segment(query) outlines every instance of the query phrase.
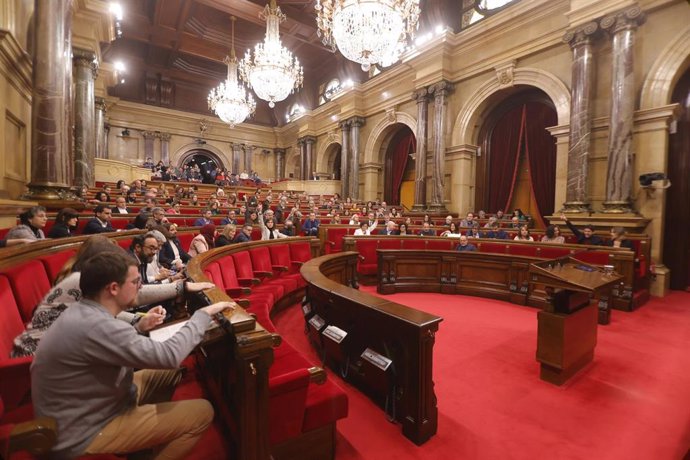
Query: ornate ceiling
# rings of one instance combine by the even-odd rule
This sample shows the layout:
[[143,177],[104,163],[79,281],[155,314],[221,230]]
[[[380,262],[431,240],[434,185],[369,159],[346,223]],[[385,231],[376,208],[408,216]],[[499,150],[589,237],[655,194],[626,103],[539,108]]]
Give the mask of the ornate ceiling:
[[[109,94],[127,100],[213,116],[207,107],[207,97],[210,90],[225,79],[226,69],[223,59],[229,54],[231,43],[231,15],[237,16],[235,46],[238,58],[244,57],[245,51],[264,39],[265,23],[259,16],[268,0],[120,0],[124,11],[121,37],[110,43],[102,44],[103,58],[109,62],[122,61],[126,67],[125,82],[109,88]],[[296,101],[308,109],[317,107],[319,86],[336,77],[343,80],[363,81],[368,78],[358,64],[348,61],[340,54],[323,45],[317,33],[313,0],[278,0],[278,4],[287,17],[280,30],[282,43],[297,56],[304,68],[304,88],[271,110],[265,101],[258,101],[256,113],[250,122],[270,126],[284,124],[286,109]],[[433,27],[449,17],[460,17],[458,4],[460,0],[421,0],[420,32]],[[445,20],[445,26],[457,30],[457,24],[450,24]]]

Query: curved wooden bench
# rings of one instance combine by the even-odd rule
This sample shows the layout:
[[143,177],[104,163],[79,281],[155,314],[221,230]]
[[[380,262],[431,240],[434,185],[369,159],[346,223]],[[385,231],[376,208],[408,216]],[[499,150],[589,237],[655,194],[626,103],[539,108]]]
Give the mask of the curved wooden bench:
[[[307,294],[308,307],[304,309],[306,325],[313,343],[323,354],[324,360],[336,366],[348,380],[364,389],[378,403],[384,407],[389,418],[400,422],[405,436],[420,446],[436,433],[438,417],[432,372],[435,335],[442,318],[407,307],[357,290],[356,269],[358,255],[355,251],[319,257],[304,264],[300,272],[308,283]],[[342,335],[332,326],[346,333],[343,339]],[[364,351],[370,359],[362,359]]]

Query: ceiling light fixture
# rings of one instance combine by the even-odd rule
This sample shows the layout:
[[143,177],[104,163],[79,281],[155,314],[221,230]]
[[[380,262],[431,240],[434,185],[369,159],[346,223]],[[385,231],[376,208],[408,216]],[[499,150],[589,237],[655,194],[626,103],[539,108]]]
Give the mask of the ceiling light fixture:
[[239,65],[241,78],[253,89],[259,98],[269,102],[269,107],[273,108],[276,101],[281,101],[288,97],[292,92],[300,88],[303,82],[303,70],[297,58],[293,56],[291,52],[282,45],[279,36],[279,24],[287,18],[276,5],[275,0],[271,0],[269,5],[265,7],[260,17],[267,21],[266,35],[263,43],[256,44],[253,55],[249,49]]
[[231,16],[232,26],[232,47],[230,57],[226,56],[224,62],[227,66],[227,80],[211,91],[208,98],[208,103],[209,109],[213,110],[218,116],[218,117],[232,128],[237,124],[244,122],[248,116],[254,113],[256,107],[256,103],[254,99],[247,91],[243,85],[239,82],[237,74],[238,61],[236,57],[234,43],[234,27],[236,18]]
[[391,63],[397,61],[408,37],[412,38],[416,29],[420,12],[418,0],[317,0],[316,4],[318,32],[325,44],[330,46],[335,50],[336,46],[347,59],[360,63],[363,71],[368,71],[371,65],[384,62]]

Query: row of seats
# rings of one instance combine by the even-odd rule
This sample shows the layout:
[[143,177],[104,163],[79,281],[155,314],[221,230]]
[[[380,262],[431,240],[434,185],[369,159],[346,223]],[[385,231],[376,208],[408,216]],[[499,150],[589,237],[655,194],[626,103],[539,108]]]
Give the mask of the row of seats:
[[[228,295],[246,306],[246,310],[255,315],[257,320],[263,327],[272,332],[276,331],[271,319],[271,314],[275,307],[293,303],[304,295],[306,284],[299,272],[299,267],[311,258],[311,247],[309,241],[295,239],[288,243],[278,242],[264,242],[248,249],[234,246],[217,250],[228,254],[207,264],[202,263],[203,271],[207,278]],[[336,384],[328,380],[320,384],[310,381],[304,371],[312,366],[296,349],[284,340],[274,350],[275,360],[269,371],[270,403],[270,444],[276,445],[337,421],[347,415],[348,407],[347,396]]]

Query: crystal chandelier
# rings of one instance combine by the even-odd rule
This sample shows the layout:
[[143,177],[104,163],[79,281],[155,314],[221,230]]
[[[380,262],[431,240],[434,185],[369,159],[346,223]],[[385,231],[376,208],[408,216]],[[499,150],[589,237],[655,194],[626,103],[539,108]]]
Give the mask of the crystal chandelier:
[[225,58],[224,62],[227,66],[227,80],[211,91],[208,97],[208,103],[209,109],[213,110],[221,120],[228,124],[231,128],[242,122],[255,111],[256,103],[254,99],[245,89],[238,79],[237,74],[238,61],[235,54],[234,41],[234,25],[236,18],[231,16],[232,24],[232,45],[231,56]]
[[287,18],[276,5],[275,0],[271,0],[270,4],[265,7],[260,17],[267,21],[266,35],[263,43],[256,44],[253,56],[249,49],[240,64],[240,76],[255,92],[260,99],[268,101],[271,108],[275,107],[275,102],[284,100],[291,93],[302,86],[303,78],[303,71],[297,58],[287,49],[283,47],[279,37],[279,24]]
[[337,47],[346,58],[361,64],[363,70],[367,72],[372,64],[384,63],[389,65],[397,61],[408,37],[412,37],[416,29],[420,11],[419,0],[317,0],[316,5],[318,31],[325,44],[333,48]]

